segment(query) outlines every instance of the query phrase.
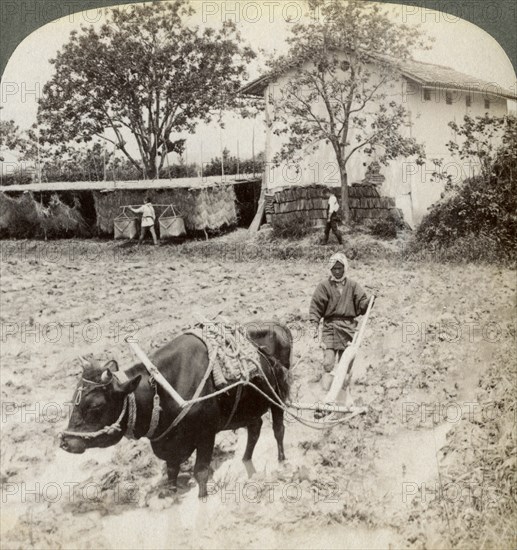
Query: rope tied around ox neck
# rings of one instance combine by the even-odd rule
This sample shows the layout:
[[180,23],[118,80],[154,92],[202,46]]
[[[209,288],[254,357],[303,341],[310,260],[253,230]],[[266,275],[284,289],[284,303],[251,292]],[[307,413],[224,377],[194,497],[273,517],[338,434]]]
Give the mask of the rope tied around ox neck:
[[160,413],[162,409],[160,405],[160,397],[158,393],[158,386],[155,380],[151,376],[150,380],[150,384],[154,387],[155,393],[153,399],[153,406],[150,423],[148,430],[144,437],[151,439],[156,431],[158,426],[160,417]]
[[[151,439],[157,428],[159,423],[160,413],[162,409],[160,405],[160,399],[156,382],[152,376],[149,380],[149,384],[154,388],[153,406],[151,416],[150,424],[147,432],[143,437]],[[128,417],[126,430],[124,435],[129,439],[135,440],[139,438],[135,435],[134,430],[136,425],[137,411],[136,399],[134,391],[126,396],[128,400]]]
[[[88,440],[96,438],[103,435],[110,435],[123,430],[121,424],[127,411],[127,423],[124,436],[130,439],[138,439],[135,435],[134,431],[136,426],[137,412],[136,398],[133,391],[125,396],[123,403],[122,409],[117,419],[114,423],[94,432],[79,432],[68,430],[63,431],[62,435],[81,438]],[[150,424],[148,431],[144,436],[150,439],[154,434],[158,426],[160,413],[162,409],[160,405],[160,399],[156,382],[151,378],[150,383],[154,388],[155,392]],[[76,406],[80,404],[85,386],[79,386],[74,402]],[[101,383],[94,382],[83,378],[83,382],[98,387],[102,387],[106,386],[111,382]]]
[[[62,432],[62,435],[81,438],[86,439],[92,439],[98,437],[102,435],[110,435],[114,433],[122,431],[121,423],[128,409],[129,395],[126,395],[124,399],[122,410],[119,416],[116,421],[112,424],[94,432],[78,432],[66,430]],[[135,395],[131,394],[134,398]],[[127,428],[126,431],[127,434]]]

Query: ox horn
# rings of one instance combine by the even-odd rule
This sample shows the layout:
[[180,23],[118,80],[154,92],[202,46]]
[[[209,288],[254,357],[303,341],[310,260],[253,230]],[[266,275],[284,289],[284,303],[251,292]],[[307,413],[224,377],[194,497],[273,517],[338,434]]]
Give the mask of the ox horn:
[[101,376],[101,382],[106,383],[110,382],[111,381],[113,377],[112,372],[108,369],[106,370],[104,370]]
[[91,364],[82,356],[78,356],[79,360],[83,369]]
[[111,359],[101,368],[106,369],[107,369],[111,371],[113,374],[113,372],[117,372],[119,369],[118,362],[113,359]]

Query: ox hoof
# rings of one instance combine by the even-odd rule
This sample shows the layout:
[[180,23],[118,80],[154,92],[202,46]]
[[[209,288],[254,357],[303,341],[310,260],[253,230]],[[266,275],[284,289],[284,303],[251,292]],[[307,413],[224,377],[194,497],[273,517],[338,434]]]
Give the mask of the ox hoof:
[[158,496],[154,496],[148,500],[147,504],[148,508],[152,511],[157,512],[170,508],[174,503],[174,499],[170,497],[165,499]]
[[252,461],[250,460],[244,460],[243,458],[243,463],[245,467],[248,478],[250,478],[254,475],[256,474],[256,470]]
[[177,486],[166,486],[161,489],[158,493],[158,497],[161,499],[167,498],[176,495],[178,490]]

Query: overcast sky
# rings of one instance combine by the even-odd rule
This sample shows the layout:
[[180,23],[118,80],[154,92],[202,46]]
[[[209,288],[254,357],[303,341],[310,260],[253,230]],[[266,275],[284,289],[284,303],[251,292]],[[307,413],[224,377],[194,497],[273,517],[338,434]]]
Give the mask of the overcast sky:
[[[511,64],[504,51],[492,37],[476,26],[458,18],[429,10],[386,3],[395,22],[411,25],[419,24],[426,33],[436,39],[431,51],[419,52],[415,57],[424,61],[448,66],[473,76],[516,90],[516,78]],[[21,128],[26,129],[36,120],[36,96],[52,73],[52,66],[49,61],[68,39],[70,32],[85,24],[99,25],[105,21],[109,8],[71,14],[42,27],[22,42],[11,57],[2,78],[1,115],[3,119],[13,119]],[[285,39],[293,22],[299,21],[307,11],[305,2],[270,0],[229,2],[196,0],[191,3],[197,11],[191,23],[216,27],[225,19],[237,19],[238,26],[245,40],[257,50],[261,48],[268,52],[285,51]],[[245,120],[229,115],[224,130],[215,125],[199,125],[195,136],[189,136],[187,142],[188,160],[199,162],[202,148],[204,161],[220,153],[221,145],[228,147],[234,155],[239,141],[240,157],[250,157],[253,127],[256,135],[256,152],[262,150],[264,145],[264,126],[260,118],[254,121]],[[264,65],[259,62],[250,67],[250,78],[257,77]]]

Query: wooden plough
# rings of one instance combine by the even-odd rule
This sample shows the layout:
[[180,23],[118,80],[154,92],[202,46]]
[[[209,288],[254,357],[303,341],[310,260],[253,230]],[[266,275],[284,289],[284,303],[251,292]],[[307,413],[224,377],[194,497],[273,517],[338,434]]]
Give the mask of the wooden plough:
[[[349,387],[351,380],[351,374],[353,363],[365,332],[366,325],[375,297],[372,296],[365,314],[362,320],[360,328],[355,334],[351,344],[345,350],[333,373],[333,382],[323,402],[313,403],[293,402],[289,403],[272,402],[287,411],[287,407],[301,410],[307,410],[343,413],[350,413],[354,416],[366,412],[367,407],[357,407],[337,404],[338,397],[341,391]],[[240,384],[247,383],[259,390],[251,381],[240,381],[206,396],[185,400],[168,382],[136,342],[129,337],[124,340],[129,344],[136,356],[140,359],[147,370],[179,406],[183,409],[187,409],[194,404],[217,395]],[[204,322],[208,321],[203,317]]]
[[362,341],[369,316],[375,300],[375,295],[370,298],[367,310],[363,318],[359,329],[354,335],[352,342],[344,351],[332,374],[333,380],[330,388],[323,402],[319,403],[291,402],[288,406],[300,410],[308,410],[343,413],[353,413],[361,409],[367,410],[365,407],[355,407],[346,405],[339,405],[337,402],[339,397],[342,392],[348,394],[351,381],[353,363]]

